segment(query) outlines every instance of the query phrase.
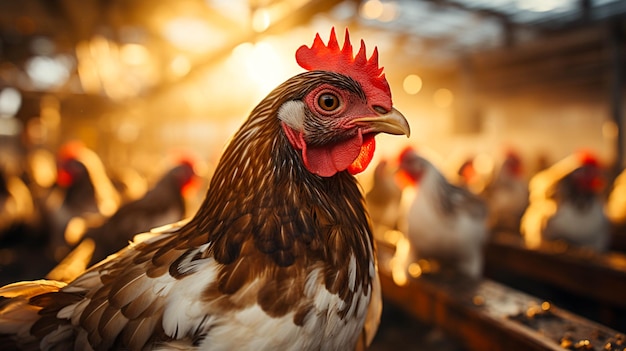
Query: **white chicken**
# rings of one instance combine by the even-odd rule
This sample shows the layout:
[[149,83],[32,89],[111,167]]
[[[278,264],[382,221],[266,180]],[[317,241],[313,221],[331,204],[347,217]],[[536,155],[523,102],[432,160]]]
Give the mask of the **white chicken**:
[[408,148],[400,155],[400,168],[413,182],[417,189],[414,198],[408,208],[403,226],[412,250],[417,258],[430,259],[437,261],[443,267],[448,267],[462,274],[475,278],[481,277],[484,259],[483,254],[483,247],[487,238],[486,220],[487,216],[487,207],[481,199],[467,190],[449,183],[436,167],[424,158],[420,156],[412,149]]
[[581,151],[567,157],[545,170],[536,174],[530,181],[530,204],[523,217],[520,228],[528,248],[538,248],[543,242],[561,240],[571,245],[590,248],[600,252],[607,250],[610,238],[610,227],[608,218],[604,211],[604,204],[601,194],[605,182],[598,160],[590,153]]

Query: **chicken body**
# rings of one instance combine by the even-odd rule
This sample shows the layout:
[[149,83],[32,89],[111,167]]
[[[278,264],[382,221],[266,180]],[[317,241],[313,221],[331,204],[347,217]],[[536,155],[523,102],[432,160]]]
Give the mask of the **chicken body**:
[[79,143],[72,142],[63,146],[60,150],[57,183],[56,187],[45,200],[45,205],[50,229],[49,230],[48,255],[53,261],[60,262],[70,250],[72,246],[78,242],[88,227],[98,226],[118,209],[120,198],[107,175],[103,165],[96,153]]
[[41,258],[45,254],[46,234],[40,207],[35,199],[31,196],[31,192],[28,186],[20,177],[6,172],[2,169],[0,173],[0,284],[5,284],[16,279],[31,279],[39,277],[47,272],[54,263]]
[[495,177],[486,187],[481,196],[486,200],[489,210],[488,226],[492,231],[497,232],[518,233],[520,225],[521,218],[529,203],[529,197],[528,184],[523,176],[521,166],[521,160],[517,154],[513,153],[508,153]]
[[182,188],[191,181],[195,175],[191,164],[185,163],[172,168],[141,198],[122,205],[115,214],[108,219],[101,226],[87,230],[84,237],[94,240],[95,248],[91,263],[96,263],[128,245],[135,235],[164,225],[182,220],[186,212],[185,200],[182,193]]
[[486,218],[487,214],[486,206],[482,200],[468,190],[450,184],[434,165],[411,150],[404,153],[401,159],[401,168],[415,180],[417,189],[406,215],[405,232],[413,250],[418,258],[433,259],[445,266],[471,277],[479,277],[482,273],[484,259],[483,254],[483,247],[487,238]]
[[394,178],[394,173],[389,168],[388,162],[383,160],[376,167],[373,177],[373,185],[366,195],[366,201],[367,207],[372,223],[374,234],[377,240],[383,240],[385,232],[389,230],[398,230],[398,220],[400,216],[401,204],[402,190]]
[[331,71],[310,70],[287,80],[257,106],[226,148],[213,177],[203,204],[191,220],[151,234],[90,269],[67,286],[60,287],[53,283],[33,283],[4,288],[0,293],[14,299],[2,302],[0,317],[0,344],[11,347],[91,350],[117,348],[136,350],[350,350],[359,342],[371,343],[380,315],[380,294],[372,236],[358,184],[348,171],[361,157],[377,133],[408,134],[408,125],[403,117],[391,107],[390,95],[371,96],[363,80]]
[[584,158],[582,154],[573,154],[534,176],[530,183],[530,204],[522,219],[521,230],[527,246],[534,249],[539,246],[545,241],[561,240],[575,246],[587,247],[600,252],[607,250],[610,238],[610,222],[604,211],[604,202],[601,195],[603,184],[603,180],[600,169],[596,162]]

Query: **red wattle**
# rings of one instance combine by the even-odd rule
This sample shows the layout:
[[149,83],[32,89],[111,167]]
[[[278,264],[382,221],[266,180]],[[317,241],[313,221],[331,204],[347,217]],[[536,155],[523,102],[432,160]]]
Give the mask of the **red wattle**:
[[363,143],[360,149],[360,152],[358,156],[352,163],[348,168],[349,174],[355,175],[362,172],[367,168],[371,161],[373,157],[375,150],[376,145],[374,135],[369,134],[364,137]]
[[372,159],[375,149],[375,142],[374,135],[369,134],[365,136],[362,135],[360,129],[356,136],[328,147],[309,147],[304,140],[302,133],[294,130],[285,124],[282,124],[283,129],[292,146],[302,151],[303,162],[306,168],[312,173],[325,177],[329,177],[341,171],[348,170],[352,175],[362,172],[368,166]]

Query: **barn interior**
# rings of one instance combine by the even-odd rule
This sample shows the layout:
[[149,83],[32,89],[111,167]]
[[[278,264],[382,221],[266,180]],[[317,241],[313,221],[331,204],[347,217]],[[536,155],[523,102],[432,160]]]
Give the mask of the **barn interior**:
[[[542,180],[558,183],[555,168],[573,171],[593,163],[601,172],[592,182],[601,213],[571,226],[587,228],[592,238],[599,230],[590,224],[601,220],[606,237],[600,248],[563,240],[529,242],[535,229],[539,239],[548,219],[525,225],[532,217],[521,211],[513,226],[487,226],[488,236],[480,252],[485,265],[478,277],[449,272],[436,260],[414,256],[406,217],[417,187],[397,201],[393,225],[379,223],[373,217],[384,210],[371,208],[384,301],[383,318],[371,350],[626,350],[626,221],[624,108],[626,55],[626,0],[35,0],[0,0],[0,209],[0,284],[46,278],[69,279],[83,271],[93,255],[93,247],[80,245],[87,229],[100,226],[124,204],[143,197],[166,171],[182,159],[192,163],[197,179],[185,191],[183,214],[173,222],[193,215],[202,202],[214,169],[228,141],[257,104],[284,80],[303,71],[293,57],[299,46],[311,44],[317,32],[325,43],[333,27],[341,44],[347,27],[356,50],[362,37],[369,57],[376,46],[395,104],[412,126],[410,139],[381,135],[371,167],[357,176],[365,195],[376,187],[375,171],[382,162],[396,168],[401,152],[410,146],[436,167],[448,182],[473,194],[490,206],[489,197],[507,158],[514,157],[529,209],[540,192],[550,198],[559,186],[543,186]],[[62,162],[77,152],[102,171],[102,176],[89,175],[99,189],[93,211],[69,214],[63,207]],[[556,211],[559,196],[537,207],[542,216]],[[50,238],[53,226],[62,236]]]

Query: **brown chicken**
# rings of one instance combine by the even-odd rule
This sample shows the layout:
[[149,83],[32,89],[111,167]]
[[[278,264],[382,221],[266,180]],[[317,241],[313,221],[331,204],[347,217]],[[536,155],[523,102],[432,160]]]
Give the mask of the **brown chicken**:
[[381,307],[379,286],[372,235],[359,186],[352,174],[362,171],[372,159],[377,133],[410,134],[405,117],[393,108],[389,86],[377,61],[377,51],[367,60],[364,43],[354,58],[347,31],[344,45],[340,49],[333,29],[327,46],[318,35],[311,47],[302,46],[296,53],[297,62],[308,71],[292,77],[275,89],[254,109],[225,150],[215,172],[203,204],[191,220],[145,236],[117,254],[101,262],[67,285],[46,281],[19,283],[2,288],[0,294],[11,299],[0,303],[0,348],[84,350],[96,349],[263,350],[351,350],[359,343],[370,343],[376,330]]

